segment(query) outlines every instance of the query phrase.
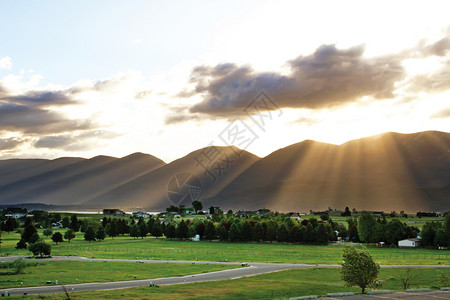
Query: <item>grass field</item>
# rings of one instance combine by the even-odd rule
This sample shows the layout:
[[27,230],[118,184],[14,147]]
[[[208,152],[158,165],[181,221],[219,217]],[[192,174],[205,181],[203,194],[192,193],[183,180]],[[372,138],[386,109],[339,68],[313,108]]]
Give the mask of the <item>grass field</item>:
[[[67,255],[100,258],[156,259],[226,261],[310,263],[314,264],[321,263],[330,264],[341,263],[343,246],[337,245],[322,246],[312,245],[304,245],[257,243],[198,242],[170,240],[163,238],[156,239],[148,237],[144,239],[133,239],[128,236],[105,239],[105,241],[89,243],[83,240],[83,233],[77,233],[77,237],[69,243],[65,242],[56,245],[47,237],[46,241],[52,244],[52,255]],[[450,252],[441,250],[425,249],[377,248],[370,245],[369,249],[376,261],[385,264],[450,264]],[[31,255],[27,249],[18,250],[14,248],[19,238],[19,233],[2,234],[3,243],[0,249],[1,255]]]
[[[147,287],[97,292],[87,292],[71,293],[71,299],[115,299],[119,298],[130,299],[287,299],[291,297],[311,295],[324,295],[328,293],[349,291],[357,293],[361,291],[356,288],[345,287],[344,282],[340,280],[339,269],[327,269],[315,268],[313,269],[297,269],[238,279],[215,282],[209,282],[157,287]],[[436,286],[436,277],[438,269],[426,269],[416,270],[411,270],[416,276],[412,283],[411,288],[427,288]],[[383,281],[382,289],[401,290],[399,274],[405,273],[406,269],[381,269],[378,278]],[[62,295],[45,295],[39,299],[67,299]],[[439,269],[449,277],[450,277],[450,269]],[[29,299],[38,299],[38,296],[25,296]]]
[[23,274],[12,275],[7,273],[12,270],[0,269],[0,287],[3,288],[33,286],[45,285],[46,281],[53,281],[58,280],[58,284],[119,281],[139,279],[145,279],[188,275],[222,270],[236,268],[241,266],[219,265],[181,264],[170,264],[165,263],[157,264],[114,262],[85,262],[64,261],[38,262],[38,266],[31,266],[26,268]]

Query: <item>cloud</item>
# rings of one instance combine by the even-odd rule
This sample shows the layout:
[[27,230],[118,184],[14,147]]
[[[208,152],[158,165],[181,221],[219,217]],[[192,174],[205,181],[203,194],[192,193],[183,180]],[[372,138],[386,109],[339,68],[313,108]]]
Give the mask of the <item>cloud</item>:
[[441,119],[450,118],[450,108],[446,108],[446,109],[441,110],[437,112],[432,115],[431,114],[431,118],[437,118]]
[[178,95],[188,97],[195,95],[201,95],[203,100],[189,108],[189,113],[200,113],[223,116],[234,114],[242,114],[244,109],[259,92],[264,91],[269,94],[280,108],[300,108],[317,109],[337,106],[351,102],[364,96],[368,96],[377,99],[388,99],[394,97],[395,83],[405,78],[405,71],[401,64],[401,58],[396,55],[390,55],[369,59],[363,57],[364,49],[361,45],[347,49],[338,49],[333,45],[322,45],[312,54],[308,56],[300,56],[288,62],[291,72],[287,75],[275,72],[256,72],[249,66],[240,66],[230,63],[213,66],[199,66],[193,69],[191,76],[191,82],[196,87],[191,91],[182,90]]
[[93,124],[87,120],[71,120],[59,113],[52,111],[34,107],[19,104],[3,103],[0,102],[0,126],[1,130],[19,131],[27,134],[58,133],[68,131],[92,129]]
[[12,64],[11,59],[10,57],[3,57],[1,58],[0,59],[0,69],[6,69],[10,70],[12,68]]
[[6,139],[0,139],[0,151],[3,150],[11,150],[17,148],[20,144],[24,143],[24,140],[16,138],[10,138]]
[[6,101],[12,103],[17,103],[34,106],[60,105],[64,105],[75,104],[76,102],[65,94],[63,91],[32,91],[20,95],[10,96],[6,96],[0,97],[0,100]]
[[70,136],[47,136],[39,139],[34,145],[35,148],[62,148],[65,146],[69,145],[74,142],[74,139]]

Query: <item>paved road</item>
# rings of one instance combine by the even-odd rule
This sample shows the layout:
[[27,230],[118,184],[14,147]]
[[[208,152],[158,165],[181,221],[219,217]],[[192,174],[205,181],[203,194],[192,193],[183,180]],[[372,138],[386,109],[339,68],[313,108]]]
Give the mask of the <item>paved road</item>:
[[[313,267],[332,268],[338,268],[340,265],[310,264],[267,263],[249,263],[249,266],[241,268],[198,274],[179,277],[156,278],[141,280],[123,281],[99,283],[92,283],[70,284],[64,286],[67,291],[71,292],[120,289],[143,286],[148,286],[152,283],[159,285],[169,285],[190,283],[197,282],[225,280],[245,277],[297,268],[309,268]],[[58,261],[62,260],[79,261],[95,261],[118,262],[167,263],[203,264],[240,265],[243,263],[230,262],[196,261],[149,260],[110,259],[91,259],[83,257],[65,256],[56,256],[48,259],[42,259],[42,261]],[[64,292],[63,287],[59,285],[48,286],[28,287],[20,288],[0,289],[0,294],[4,294],[7,290],[10,295],[37,294],[60,293]],[[434,265],[416,265],[411,267],[423,268],[436,267],[450,267],[450,265],[442,265],[438,266]],[[12,261],[18,257],[0,257],[0,261]],[[386,265],[384,267],[406,267],[399,265],[394,265],[390,266]]]

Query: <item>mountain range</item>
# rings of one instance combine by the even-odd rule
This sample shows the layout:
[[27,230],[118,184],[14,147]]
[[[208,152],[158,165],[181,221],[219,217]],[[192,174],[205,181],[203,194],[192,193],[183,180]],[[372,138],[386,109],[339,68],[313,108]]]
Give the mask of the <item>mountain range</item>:
[[223,147],[211,146],[197,150],[168,164],[152,155],[137,153],[121,158],[99,156],[89,159],[80,158],[36,159],[18,159],[0,160],[0,205],[10,205],[22,203],[39,203],[88,207],[120,208],[129,210],[142,209],[152,211],[162,210],[171,205],[189,205],[194,200],[201,200],[204,207],[219,206],[225,209],[250,209],[267,208],[280,211],[292,211],[323,210],[329,207],[340,209],[347,207],[358,209],[413,212],[420,211],[450,211],[450,133],[427,131],[410,134],[387,133],[350,141],[341,145],[336,145],[306,140],[278,150],[262,158],[235,147]]

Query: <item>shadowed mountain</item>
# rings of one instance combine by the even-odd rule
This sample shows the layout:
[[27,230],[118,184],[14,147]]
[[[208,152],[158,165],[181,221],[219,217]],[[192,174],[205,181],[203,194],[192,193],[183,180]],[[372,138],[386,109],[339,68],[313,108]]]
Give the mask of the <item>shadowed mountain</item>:
[[256,209],[264,207],[281,211],[292,211],[323,210],[329,207],[342,209],[347,206],[358,209],[413,212],[421,210],[450,211],[450,133],[430,131],[410,134],[387,133],[351,141],[339,146],[308,140],[280,149],[261,159],[252,154],[234,147],[209,147],[198,150],[168,164],[150,155],[136,153],[119,159],[105,156],[98,156],[91,159],[73,158],[62,158],[54,160],[30,159],[23,160],[17,159],[0,161],[0,204],[39,203],[58,205],[80,205],[128,209],[143,208],[150,210],[160,210],[172,205],[189,205],[193,200],[201,199],[205,208],[213,205],[228,209]]
[[[121,206],[125,201],[128,206],[141,207],[151,210],[160,210],[172,205],[184,205],[189,206],[193,200],[206,198],[216,194],[259,159],[257,156],[234,147],[220,147],[215,146],[204,148],[193,152],[162,167],[141,176],[106,193],[92,199],[84,204]],[[228,206],[225,202],[221,206]]]
[[310,141],[304,141],[276,151],[255,163],[219,193],[205,201],[205,205],[214,205],[226,202],[229,207],[237,209],[253,209],[257,207],[265,207],[278,210],[322,210],[330,207],[342,209],[346,206],[371,210],[403,210],[407,211],[430,210],[450,210],[449,188],[450,184],[450,133],[431,131],[411,134],[387,133],[375,136],[351,141],[339,146]]
[[[19,161],[21,168],[17,175],[18,180],[0,186],[0,203],[39,202],[53,204],[78,204],[136,178],[137,177],[166,164],[161,160],[148,154],[136,153],[119,159],[106,156],[98,156],[90,159],[72,158],[64,158],[31,164],[26,168],[22,167],[28,163]],[[4,161],[10,163],[10,169],[15,162]],[[27,171],[30,176],[25,176]]]

